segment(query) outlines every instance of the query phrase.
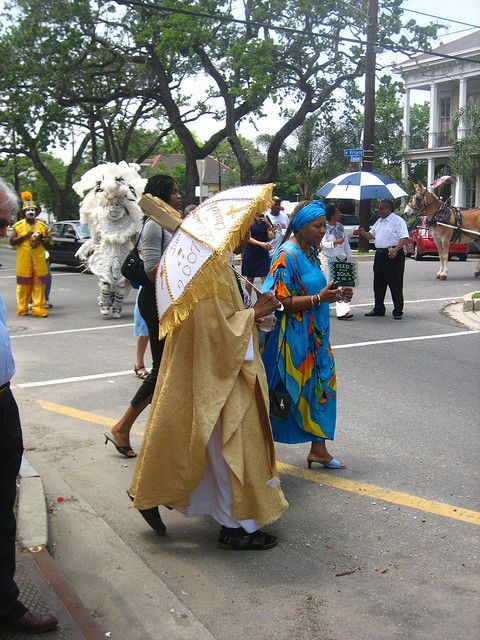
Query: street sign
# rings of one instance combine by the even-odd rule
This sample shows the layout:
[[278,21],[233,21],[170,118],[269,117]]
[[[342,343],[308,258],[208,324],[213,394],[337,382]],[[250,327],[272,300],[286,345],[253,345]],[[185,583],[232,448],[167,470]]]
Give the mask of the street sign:
[[362,156],[358,155],[352,155],[350,156],[350,160],[352,163],[356,162],[358,163],[362,161]]
[[[351,157],[351,158],[355,157],[355,158],[359,157],[363,157],[364,153],[364,149],[345,149],[344,152],[344,156]],[[352,161],[358,161],[357,159],[355,160],[352,159]]]

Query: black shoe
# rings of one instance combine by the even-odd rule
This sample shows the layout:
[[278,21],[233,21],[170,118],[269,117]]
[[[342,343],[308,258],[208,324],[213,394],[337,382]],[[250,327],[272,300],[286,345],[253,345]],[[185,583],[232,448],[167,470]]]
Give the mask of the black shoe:
[[395,310],[392,314],[394,319],[397,320],[399,320],[403,318],[403,312],[395,312]]
[[58,625],[58,620],[54,615],[50,614],[43,615],[29,611],[27,611],[24,615],[8,623],[2,624],[0,628],[7,630],[27,634],[39,634],[54,630]]
[[385,316],[385,312],[379,312],[374,309],[373,310],[369,312],[364,314],[366,317],[381,317]]
[[218,543],[218,547],[222,549],[235,550],[266,550],[275,547],[278,543],[277,537],[260,530],[254,532],[249,535],[242,527],[236,528],[230,528],[222,526],[219,537]]
[[[141,515],[153,530],[157,532],[161,536],[166,536],[166,527],[162,520],[159,512],[158,507],[153,507],[148,509],[137,509]],[[127,491],[127,494],[132,501],[135,499],[131,496]]]

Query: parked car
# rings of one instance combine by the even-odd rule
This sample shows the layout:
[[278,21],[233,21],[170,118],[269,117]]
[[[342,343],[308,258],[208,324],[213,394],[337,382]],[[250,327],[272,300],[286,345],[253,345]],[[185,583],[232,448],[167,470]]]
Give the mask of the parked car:
[[344,227],[346,236],[349,242],[352,249],[356,249],[358,246],[358,239],[359,217],[354,214],[346,214],[342,213],[339,221]]
[[49,232],[53,242],[51,246],[48,250],[50,263],[62,264],[72,266],[79,266],[82,264],[75,255],[85,241],[89,239],[89,230],[87,226],[82,224],[77,220],[67,220],[58,222],[50,226]]
[[[438,251],[430,230],[427,226],[426,221],[426,217],[422,215],[420,224],[412,229],[409,234],[409,238],[405,247],[405,252],[408,257],[414,257],[415,260],[421,260],[425,256],[438,256]],[[469,247],[468,244],[460,243],[451,243],[449,246],[449,259],[456,257],[463,262],[467,260]]]

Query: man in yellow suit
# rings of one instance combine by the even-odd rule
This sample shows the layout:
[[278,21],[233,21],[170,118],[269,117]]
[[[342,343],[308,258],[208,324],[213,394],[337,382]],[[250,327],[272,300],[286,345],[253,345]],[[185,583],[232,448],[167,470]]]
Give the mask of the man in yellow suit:
[[48,275],[45,247],[50,244],[50,240],[45,223],[37,218],[41,208],[34,202],[31,192],[26,191],[21,194],[23,205],[20,215],[21,219],[12,226],[13,232],[9,243],[16,248],[16,269],[17,287],[16,291],[17,303],[17,315],[27,315],[28,309],[28,303],[31,297],[32,303],[32,316],[39,317],[47,317],[45,291]]

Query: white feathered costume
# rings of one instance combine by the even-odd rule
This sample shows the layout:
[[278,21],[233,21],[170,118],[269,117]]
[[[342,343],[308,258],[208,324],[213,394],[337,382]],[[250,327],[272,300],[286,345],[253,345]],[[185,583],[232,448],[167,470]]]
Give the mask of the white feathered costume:
[[123,161],[119,163],[106,163],[95,167],[86,172],[78,182],[73,185],[73,189],[83,199],[80,206],[80,221],[88,225],[91,239],[84,243],[77,254],[80,259],[87,262],[89,270],[99,277],[100,296],[99,300],[101,315],[110,315],[114,318],[120,318],[122,314],[122,306],[127,283],[121,272],[121,266],[132,247],[140,228],[143,214],[136,201],[142,195],[146,180],[139,175],[139,165]]

